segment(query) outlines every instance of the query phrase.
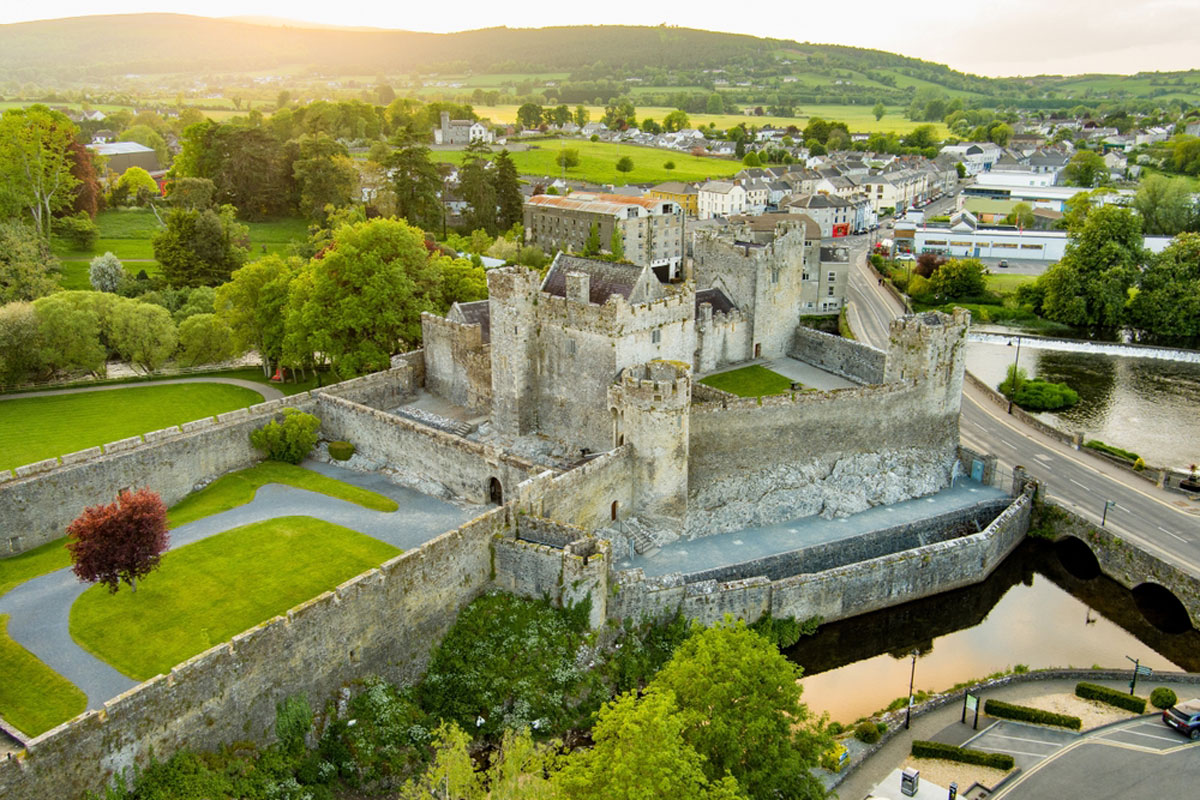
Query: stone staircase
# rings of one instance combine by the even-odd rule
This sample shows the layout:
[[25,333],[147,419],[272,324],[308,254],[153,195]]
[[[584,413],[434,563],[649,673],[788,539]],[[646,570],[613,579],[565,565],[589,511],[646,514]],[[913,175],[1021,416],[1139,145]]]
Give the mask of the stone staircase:
[[395,409],[392,413],[400,416],[457,436],[464,437],[476,430],[476,426],[461,421],[448,418],[415,407],[408,406]]

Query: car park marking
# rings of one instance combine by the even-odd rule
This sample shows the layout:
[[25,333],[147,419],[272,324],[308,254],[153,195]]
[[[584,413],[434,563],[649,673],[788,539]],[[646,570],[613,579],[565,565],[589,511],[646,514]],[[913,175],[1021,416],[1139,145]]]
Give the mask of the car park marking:
[[1125,733],[1176,743],[1178,742],[1178,737],[1169,737],[1156,734],[1145,733],[1132,728],[1115,730],[1098,738],[1105,738],[1112,734]]
[[990,735],[990,738],[1003,739],[1007,739],[1017,741],[1028,742],[1043,746],[1058,747],[1062,746],[1061,743],[1023,737],[1004,735],[995,733]]

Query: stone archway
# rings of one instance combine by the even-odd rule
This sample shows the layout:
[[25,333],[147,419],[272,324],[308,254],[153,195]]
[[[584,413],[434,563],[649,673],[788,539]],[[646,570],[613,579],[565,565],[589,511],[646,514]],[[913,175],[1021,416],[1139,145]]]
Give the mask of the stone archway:
[[1182,633],[1192,628],[1191,621],[1186,608],[1176,595],[1168,588],[1157,583],[1145,582],[1134,587],[1131,592],[1135,603],[1145,619],[1158,630],[1168,634]]
[[499,505],[503,505],[503,486],[497,477],[490,477],[488,484],[488,493],[489,501],[494,504]]
[[1091,548],[1082,540],[1073,536],[1067,536],[1055,542],[1055,550],[1059,560],[1063,567],[1071,576],[1083,580],[1090,580],[1100,576],[1102,572],[1099,562]]

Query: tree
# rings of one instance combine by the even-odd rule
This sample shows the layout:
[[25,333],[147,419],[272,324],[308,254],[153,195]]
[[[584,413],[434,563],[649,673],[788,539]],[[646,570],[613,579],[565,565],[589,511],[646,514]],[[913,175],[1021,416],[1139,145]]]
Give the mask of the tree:
[[113,317],[113,344],[124,359],[148,372],[158,370],[174,352],[178,343],[176,327],[169,311],[162,306],[133,300],[123,300],[116,308]]
[[235,221],[235,209],[226,205],[217,210],[209,209],[200,211],[177,208],[171,210],[166,219],[166,228],[155,235],[152,241],[155,258],[161,264],[164,276],[174,286],[215,285],[229,280],[232,272],[242,265],[247,253],[244,243],[248,240],[248,229]]
[[592,732],[593,748],[575,751],[567,759],[554,781],[566,797],[587,800],[600,797],[616,800],[674,800],[680,798],[730,799],[744,797],[735,779],[727,774],[714,778],[706,774],[704,757],[685,739],[686,718],[677,708],[674,695],[670,690],[650,689],[639,699],[635,692],[624,693],[602,707]]
[[489,159],[491,152],[489,147],[480,140],[469,144],[466,149],[463,162],[459,170],[459,188],[461,196],[468,206],[463,215],[465,224],[472,229],[482,228],[490,234],[494,234],[498,230],[496,186],[492,177]]
[[543,110],[541,106],[535,103],[530,102],[526,102],[517,109],[517,119],[523,128],[528,129],[536,128],[541,124],[543,116]]
[[936,133],[936,128],[930,124],[920,125],[915,128],[905,136],[901,140],[904,146],[922,149],[936,147],[939,143]]
[[674,161],[669,160],[663,163],[663,168],[667,170],[673,170],[677,167]]
[[213,207],[216,190],[215,184],[207,178],[201,178],[181,177],[174,180],[169,186],[166,198],[173,206],[190,210],[206,210]]
[[57,211],[72,206],[79,181],[72,173],[75,161],[70,148],[79,129],[64,115],[39,104],[30,107],[8,109],[0,118],[0,215],[14,216],[21,212],[28,212],[37,235],[49,240],[53,216]]
[[69,146],[72,161],[71,174],[77,182],[72,209],[77,212],[84,212],[93,220],[100,209],[102,194],[93,161],[92,151],[73,139]]
[[1023,202],[1019,202],[1014,205],[1012,210],[1004,219],[1004,224],[1014,225],[1022,229],[1032,228],[1035,223],[1035,218],[1032,207],[1029,203]]
[[614,225],[610,241],[610,252],[614,261],[623,261],[625,256],[624,249],[624,237],[620,227]]
[[976,298],[986,293],[986,283],[984,277],[985,267],[978,259],[970,258],[952,259],[939,266],[930,279],[930,290],[936,297],[950,300]]
[[40,238],[30,226],[16,221],[0,222],[0,304],[21,300],[32,300],[54,291],[58,283],[54,274],[59,268],[58,260],[54,257],[44,239]]
[[273,254],[250,263],[234,272],[228,282],[217,287],[213,310],[232,332],[238,350],[244,351],[251,348],[257,350],[262,360],[264,375],[271,376],[273,364],[279,363],[283,353],[285,334],[285,322],[290,284],[303,265],[299,259],[285,259],[278,255]]
[[555,163],[563,169],[571,169],[579,165],[580,161],[579,151],[575,148],[563,148],[556,154]]
[[1121,324],[1129,290],[1133,286],[1143,259],[1143,240],[1139,220],[1130,210],[1112,205],[1103,205],[1090,210],[1081,229],[1072,232],[1063,258],[1049,268],[1038,282],[1046,288],[1042,309],[1048,318],[1068,325],[1098,329],[1113,329]]
[[268,459],[298,465],[311,451],[317,442],[320,420],[316,416],[289,407],[282,409],[282,422],[274,418],[261,428],[250,433],[251,444],[265,454]]
[[705,108],[706,113],[711,114],[723,114],[725,110],[725,105],[722,95],[718,92],[714,91],[707,97]]
[[430,150],[407,130],[402,130],[393,141],[396,148],[384,163],[390,170],[396,197],[396,215],[425,230],[439,230],[442,225],[444,210],[440,195],[443,188],[443,181],[429,156]]
[[107,252],[92,259],[89,268],[89,282],[93,289],[97,291],[116,293],[128,276],[127,275],[121,261],[111,252]]
[[452,259],[445,256],[437,256],[435,260],[435,267],[441,274],[441,292],[439,300],[435,304],[435,310],[439,313],[444,313],[456,302],[464,303],[487,299],[487,283],[484,269],[463,258]]
[[1196,227],[1198,220],[1198,214],[1193,203],[1187,179],[1182,178],[1170,179],[1162,175],[1151,174],[1142,181],[1133,202],[1133,206],[1141,216],[1143,231],[1149,235],[1165,235],[1172,236]]
[[155,151],[157,161],[161,168],[169,167],[169,153],[167,142],[159,132],[147,125],[134,125],[122,132],[118,137],[118,141],[138,143]]
[[750,167],[757,167],[762,165],[758,154],[754,150],[746,153],[742,161],[745,166]]
[[60,218],[58,225],[58,235],[71,246],[72,250],[83,251],[90,251],[94,246],[99,235],[99,228],[90,216],[85,211],[80,211],[75,214]]
[[1013,130],[1010,126],[1003,122],[998,122],[989,127],[988,136],[989,140],[1001,147],[1006,147],[1013,134]]
[[594,257],[600,254],[600,243],[599,228],[597,222],[592,222],[589,228],[588,236],[583,246],[580,254],[585,257]]
[[809,723],[809,711],[801,702],[800,669],[781,655],[776,647],[744,624],[727,618],[725,622],[709,628],[695,630],[649,684],[651,692],[673,692],[681,715],[683,740],[704,757],[702,769],[711,782],[731,774],[750,798],[824,798],[822,785],[810,772],[829,743],[827,736]]
[[617,162],[615,166],[618,171],[624,173],[631,172],[634,168],[634,164],[632,158],[628,156],[622,156]]
[[1129,304],[1129,321],[1134,327],[1162,341],[1180,344],[1190,344],[1200,340],[1200,233],[1184,233],[1179,235],[1159,254],[1153,258],[1138,279],[1138,291]]
[[335,208],[349,205],[356,185],[358,173],[350,159],[346,147],[325,133],[302,136],[293,142],[296,152],[292,165],[293,174],[299,193],[299,210],[310,219],[322,224],[327,218],[326,206],[331,206]]
[[136,593],[136,582],[158,567],[162,555],[169,547],[166,508],[158,494],[146,488],[120,493],[114,503],[87,507],[67,529],[67,548],[72,557],[74,574],[82,581],[102,584],[115,594],[123,581]]
[[493,159],[493,175],[498,212],[498,227],[504,231],[522,221],[524,200],[520,190],[520,184],[517,170],[507,150],[503,149]]
[[119,177],[114,187],[110,203],[114,206],[123,206],[131,203],[137,206],[145,206],[160,193],[157,181],[143,168],[136,166],[131,166]]
[[681,110],[675,110],[668,113],[664,118],[662,125],[664,130],[668,132],[677,132],[689,127],[690,121],[687,113]]
[[38,340],[41,346],[38,361],[51,371],[65,371],[82,369],[95,374],[101,373],[106,361],[107,352],[101,341],[100,315],[93,309],[80,306],[64,295],[69,293],[58,293],[36,300],[33,305],[38,319]]
[[877,122],[886,114],[886,108],[882,101],[878,101],[871,110]]
[[578,105],[575,109],[574,114],[574,122],[581,128],[590,122],[590,112],[586,106],[582,105]]
[[378,219],[338,228],[323,256],[309,262],[290,287],[287,322],[288,334],[297,333],[308,353],[321,353],[342,378],[387,368],[392,354],[406,350],[421,340],[420,312],[433,310],[441,291],[440,277],[426,250],[422,232],[399,220]]
[[12,386],[28,380],[42,367],[39,322],[33,304],[26,302],[15,302],[0,306],[0,385]]
[[1068,185],[1087,187],[1095,186],[1103,182],[1106,174],[1106,167],[1103,157],[1092,151],[1080,150],[1073,155],[1064,168],[1062,175]]

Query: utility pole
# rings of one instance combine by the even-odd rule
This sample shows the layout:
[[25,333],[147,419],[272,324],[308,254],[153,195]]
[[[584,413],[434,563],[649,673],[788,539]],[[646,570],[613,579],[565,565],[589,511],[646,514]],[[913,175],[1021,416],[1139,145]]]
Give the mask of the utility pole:
[[911,654],[912,660],[912,666],[910,676],[910,683],[907,708],[906,712],[905,729],[909,729],[911,721],[911,712],[913,704],[913,696],[915,677],[915,667],[918,654],[918,650],[913,650]]
[[[1019,357],[1021,341],[1021,337],[1017,335],[1016,342],[1017,342],[1013,367],[1012,380],[1009,387],[1010,393],[1007,413],[1012,415],[1013,402],[1017,389],[1017,375],[1019,367]],[[1011,346],[1011,340],[1008,345]]]

